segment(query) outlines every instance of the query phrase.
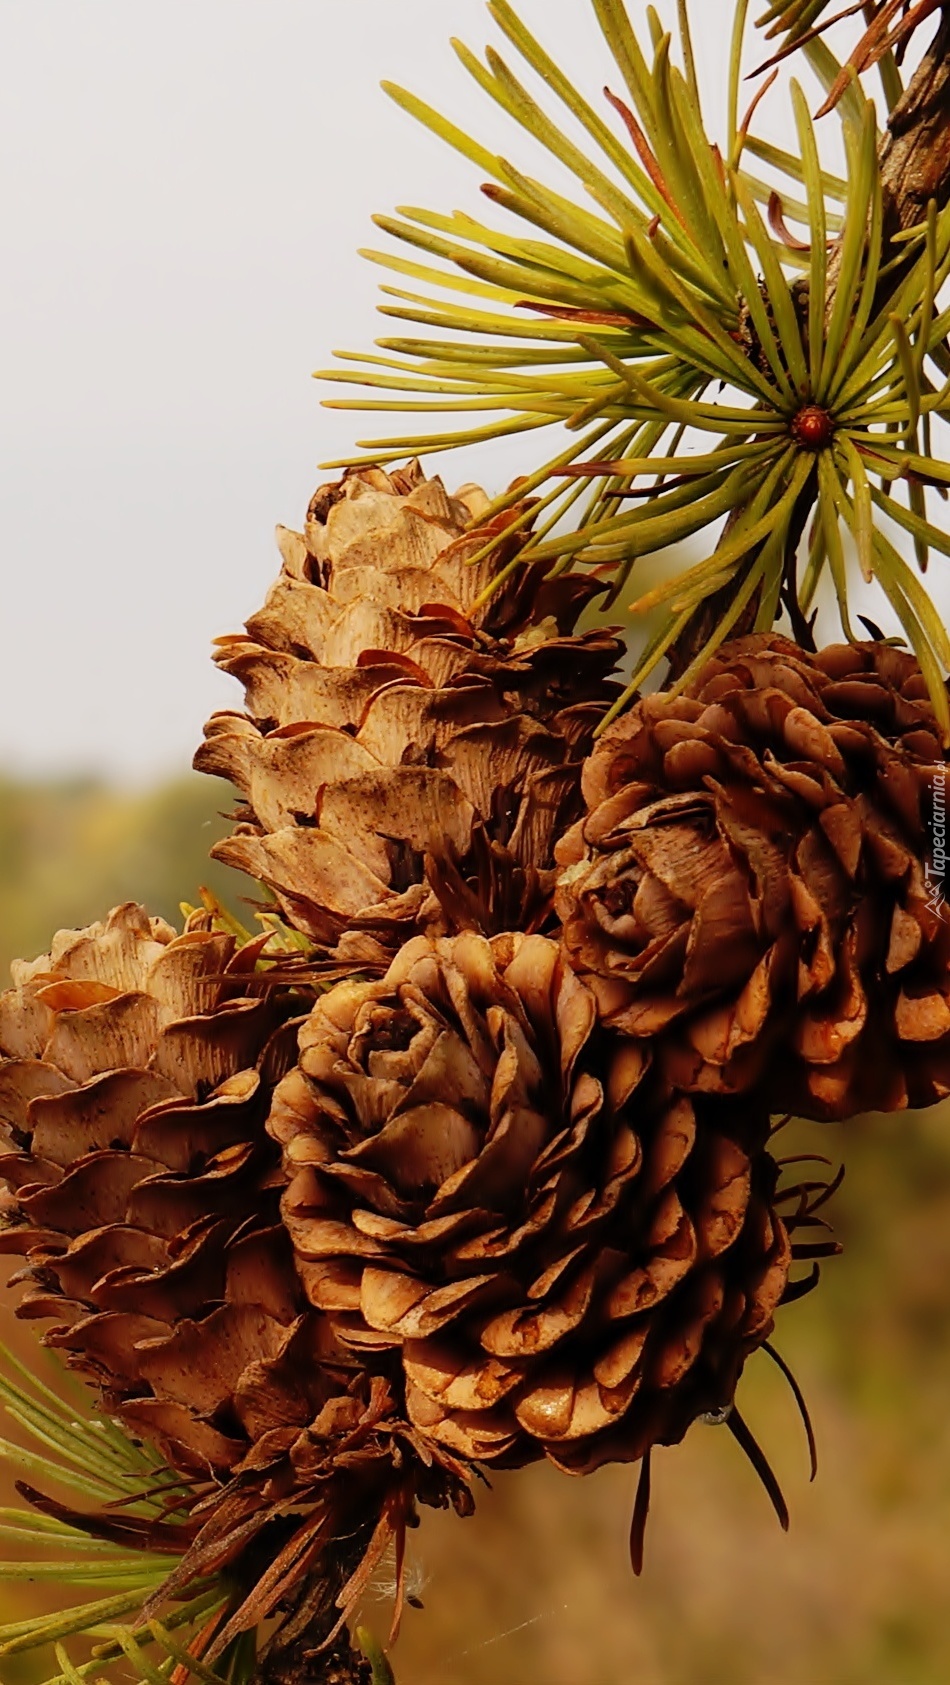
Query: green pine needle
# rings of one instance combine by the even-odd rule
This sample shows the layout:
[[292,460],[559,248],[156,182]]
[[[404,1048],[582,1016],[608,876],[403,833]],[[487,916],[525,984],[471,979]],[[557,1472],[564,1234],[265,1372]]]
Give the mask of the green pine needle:
[[[929,422],[948,408],[941,372],[950,317],[934,305],[950,272],[950,211],[931,208],[895,258],[885,246],[878,128],[873,105],[852,77],[841,90],[841,65],[814,26],[826,9],[820,0],[774,4],[762,23],[800,45],[836,104],[848,158],[846,181],[823,169],[816,129],[800,87],[790,87],[799,156],[758,140],[738,117],[746,4],[739,6],[731,60],[729,145],[719,151],[704,127],[685,4],[679,5],[683,70],[674,63],[672,38],[650,22],[648,44],[640,41],[621,0],[591,0],[623,88],[602,108],[587,101],[504,0],[488,7],[517,56],[587,134],[586,152],[539,103],[516,67],[490,47],[482,59],[457,42],[458,57],[487,97],[573,176],[585,195],[576,202],[541,185],[414,96],[389,87],[396,102],[490,178],[484,192],[508,216],[505,224],[411,208],[376,221],[394,239],[426,255],[423,263],[377,251],[369,255],[420,288],[386,287],[385,315],[430,329],[428,336],[386,338],[372,354],[345,352],[323,377],[351,388],[333,407],[473,418],[365,440],[358,455],[325,466],[394,461],[560,424],[569,439],[488,511],[492,515],[537,492],[541,503],[523,554],[557,568],[595,568],[608,611],[639,559],[703,534],[707,554],[661,591],[638,594],[633,614],[663,605],[666,615],[637,669],[642,683],[671,646],[673,623],[732,580],[732,607],[707,649],[737,620],[735,590],[756,607],[757,624],[782,611],[800,535],[814,510],[802,591],[810,602],[825,571],[831,576],[845,634],[852,636],[840,530],[852,532],[865,578],[876,578],[929,672],[937,705],[945,644],[916,575],[897,577],[874,535],[875,511],[894,517],[913,539],[920,568],[947,543],[927,516],[925,486],[947,484],[950,469],[931,455]],[[776,172],[774,185],[744,173],[746,152]],[[806,238],[789,235],[787,218],[797,220]],[[715,529],[732,516],[727,542]],[[789,179],[805,198],[786,198]]]
[[364,1627],[358,1627],[355,1634],[357,1642],[372,1669],[372,1685],[395,1685],[395,1680],[391,1665],[384,1651],[372,1632]]
[[[45,1685],[76,1685],[90,1679],[111,1678],[114,1664],[149,1685],[166,1685],[175,1663],[184,1663],[208,1685],[237,1685],[251,1673],[212,1675],[190,1651],[210,1619],[229,1605],[228,1587],[216,1578],[197,1584],[168,1611],[163,1622],[145,1620],[143,1612],[187,1547],[184,1531],[182,1549],[140,1550],[95,1537],[80,1526],[26,1507],[0,1509],[0,1540],[12,1548],[10,1558],[0,1560],[0,1581],[92,1589],[95,1593],[53,1613],[35,1614],[0,1625],[0,1658],[50,1648],[56,1665]],[[29,1373],[13,1353],[0,1345],[0,1407],[25,1441],[0,1440],[0,1455],[15,1477],[41,1487],[80,1492],[93,1510],[133,1519],[161,1521],[166,1531],[182,1512],[168,1508],[168,1499],[187,1495],[181,1479],[150,1449],[128,1439],[121,1429],[98,1412],[64,1372],[58,1391]],[[75,1661],[67,1641],[95,1642],[92,1660]]]

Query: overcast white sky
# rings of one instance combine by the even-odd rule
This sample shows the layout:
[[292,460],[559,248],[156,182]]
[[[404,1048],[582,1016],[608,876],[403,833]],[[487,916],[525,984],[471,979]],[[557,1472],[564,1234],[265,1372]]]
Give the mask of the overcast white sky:
[[[348,451],[367,419],[322,410],[310,371],[326,363],[334,346],[366,347],[378,331],[373,309],[379,272],[355,254],[371,238],[370,215],[400,203],[477,206],[478,174],[414,126],[378,89],[382,76],[404,83],[469,124],[491,144],[521,158],[504,120],[469,82],[447,44],[455,33],[477,48],[498,35],[478,0],[30,0],[4,0],[0,17],[0,461],[0,767],[32,773],[96,770],[136,781],[187,766],[211,708],[239,705],[239,689],[210,666],[210,638],[238,627],[275,574],[274,522],[300,523],[322,459]],[[521,0],[521,13],[595,98],[608,72],[599,35],[584,0]],[[713,124],[720,104],[733,0],[697,0],[692,9]],[[516,445],[445,466],[453,483],[476,474],[495,489],[525,465]],[[642,0],[629,0],[635,22],[646,13]]]

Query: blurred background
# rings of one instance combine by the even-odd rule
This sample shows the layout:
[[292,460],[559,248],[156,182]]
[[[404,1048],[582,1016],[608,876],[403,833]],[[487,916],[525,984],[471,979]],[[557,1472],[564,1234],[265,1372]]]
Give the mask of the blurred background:
[[[441,152],[376,90],[384,74],[429,97],[500,150],[512,137],[468,83],[447,45],[453,30],[478,47],[491,31],[478,0],[276,0],[239,8],[225,0],[4,0],[0,101],[0,206],[8,249],[0,279],[0,442],[5,464],[0,503],[0,963],[42,951],[56,927],[85,923],[129,896],[169,918],[206,882],[240,911],[241,882],[206,861],[231,799],[226,789],[186,771],[206,713],[239,699],[206,658],[210,637],[238,627],[276,570],[272,524],[298,524],[325,458],[346,453],[366,423],[320,411],[308,370],[371,339],[377,272],[354,255],[372,236],[369,214],[405,202],[473,207],[478,182],[462,161]],[[701,1426],[657,1459],[644,1578],[631,1578],[626,1550],[636,1471],[611,1469],[581,1483],[544,1468],[498,1479],[471,1521],[427,1515],[412,1547],[422,1611],[409,1610],[394,1661],[402,1685],[946,1685],[950,1655],[950,1115],[937,1112],[799,1132],[808,1147],[849,1163],[833,1216],[845,1249],[811,1297],[782,1313],[776,1342],[803,1385],[815,1422],[822,1468],[813,1487],[795,1406],[779,1373],[761,1356],[743,1380],[743,1410],[780,1474],[793,1515],[787,1539],[728,1431]],[[581,0],[522,0],[519,10],[594,94],[609,73]],[[732,0],[702,0],[693,10],[713,130],[720,118]],[[494,490],[524,465],[509,443],[446,467],[453,484],[475,473]],[[3,1313],[1,1334],[29,1356],[34,1336]],[[0,1663],[3,1685],[25,1685],[43,1674]],[[370,1619],[386,1630],[384,1588]],[[15,1613],[0,1587],[0,1622]]]

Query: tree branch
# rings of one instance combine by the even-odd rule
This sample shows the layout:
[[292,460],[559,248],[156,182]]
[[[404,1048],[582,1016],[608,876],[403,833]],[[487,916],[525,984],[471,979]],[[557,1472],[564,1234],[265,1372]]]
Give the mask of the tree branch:
[[[932,199],[941,210],[950,200],[950,6],[946,7],[935,39],[891,115],[878,151],[883,179],[885,262],[895,253],[888,249],[896,236],[921,222]],[[732,579],[700,604],[669,654],[669,677],[675,680],[703,648],[743,583],[754,555],[738,568]],[[826,299],[830,310],[837,286],[841,241],[829,258]],[[752,629],[758,609],[757,593],[746,607],[732,635],[740,636]],[[803,534],[812,504],[804,497],[798,533]],[[728,541],[733,522],[729,518],[719,543]],[[891,270],[887,285],[893,287],[896,275]],[[916,254],[908,252],[906,262],[912,263]]]

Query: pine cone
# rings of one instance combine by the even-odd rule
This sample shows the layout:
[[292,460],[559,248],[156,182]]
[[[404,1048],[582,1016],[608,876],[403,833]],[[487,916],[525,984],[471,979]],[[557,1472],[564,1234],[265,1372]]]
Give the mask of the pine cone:
[[[394,476],[364,468],[314,495],[304,535],[280,530],[283,572],[243,636],[220,639],[217,662],[246,685],[248,714],[220,713],[211,718],[195,766],[234,782],[246,800],[236,832],[214,850],[217,857],[269,884],[291,923],[348,965],[383,971],[400,943],[420,928],[497,928],[531,924],[550,906],[554,840],[580,814],[579,767],[614,689],[605,678],[620,653],[616,639],[602,632],[572,634],[579,612],[598,587],[575,577],[545,582],[538,569],[513,565],[509,580],[481,607],[481,593],[517,557],[523,538],[506,530],[517,511],[471,534],[465,528],[488,506],[484,493],[468,487],[453,499],[415,464]],[[493,535],[498,542],[487,560],[469,560]]]
[[[99,1387],[105,1406],[132,1434],[150,1439],[192,1486],[187,1523],[174,1528],[173,1548],[194,1541],[163,1588],[169,1598],[190,1585],[212,1549],[244,1596],[216,1643],[281,1611],[292,1632],[322,1618],[321,1642],[351,1608],[383,1548],[403,1533],[417,1501],[472,1510],[465,1472],[448,1454],[434,1458],[403,1417],[398,1364],[377,1364],[375,1375],[336,1340],[331,1325],[302,1295],[278,1201],[283,1182],[277,1149],[263,1128],[273,1087],[295,1055],[300,998],[250,981],[263,938],[240,949],[198,914],[182,936],[130,903],[82,932],[62,932],[42,959],[13,967],[15,987],[0,997],[0,1116],[14,1150],[0,1159],[0,1175],[15,1190],[0,1247],[25,1257],[19,1315],[56,1320],[45,1340]],[[103,1538],[155,1548],[155,1525],[116,1515],[75,1516],[37,1491],[34,1504]]]
[[306,1295],[329,1316],[340,1341],[362,1352],[401,1349],[410,1417],[423,1434],[464,1457],[518,1466],[543,1453],[563,1467],[583,1471],[609,1459],[636,1460],[656,1442],[676,1441],[698,1415],[730,1406],[745,1357],[768,1338],[793,1257],[789,1234],[776,1209],[776,1166],[765,1150],[769,1120],[760,1112],[705,1098],[696,1101],[643,1095],[637,1049],[598,1039],[594,998],[565,963],[555,943],[539,935],[465,936],[407,943],[382,982],[343,982],[320,999],[300,1037],[300,1064],[276,1088],[269,1128],[282,1145],[289,1184],[282,1205]]
[[566,955],[596,995],[600,1020],[656,1058],[670,1084],[687,1092],[756,1093],[773,1109],[821,1119],[928,1104],[950,1093],[950,927],[938,879],[944,846],[944,754],[923,677],[913,656],[882,644],[840,645],[809,656],[782,637],[758,634],[724,646],[682,695],[644,698],[602,736],[584,770],[583,787],[589,813],[557,847],[563,870],[557,898]]
[[[213,1662],[237,1635],[279,1615],[282,1621],[262,1654],[263,1678],[281,1679],[297,1648],[315,1650],[330,1641],[350,1617],[386,1551],[394,1544],[399,1569],[393,1630],[397,1630],[405,1591],[402,1582],[406,1528],[416,1524],[418,1503],[473,1513],[468,1471],[446,1451],[429,1445],[405,1419],[399,1388],[339,1345],[326,1318],[308,1308],[283,1335],[271,1356],[244,1335],[243,1373],[231,1387],[232,1407],[246,1444],[224,1487],[214,1486],[192,1506],[189,1518],[194,1541],[162,1589],[168,1599],[187,1589],[212,1554],[217,1571],[225,1570],[242,1596],[204,1659]],[[220,1391],[222,1372],[234,1374],[242,1330],[220,1324],[204,1350],[205,1322],[196,1333],[192,1324],[165,1357],[165,1372],[179,1373],[193,1393],[201,1376]]]
[[14,965],[14,988],[0,997],[0,1115],[13,1150],[0,1160],[0,1174],[17,1193],[14,1220],[0,1235],[2,1249],[25,1255],[19,1315],[57,1320],[45,1340],[102,1387],[110,1411],[157,1443],[173,1465],[191,1473],[228,1470],[246,1451],[234,1400],[244,1366],[275,1355],[302,1306],[279,1214],[280,1167],[263,1127],[273,1085],[292,1059],[296,1026],[287,1019],[294,1002],[251,981],[261,941],[238,950],[233,937],[212,931],[202,914],[181,934],[129,903],[85,931],[62,931],[41,960]]

